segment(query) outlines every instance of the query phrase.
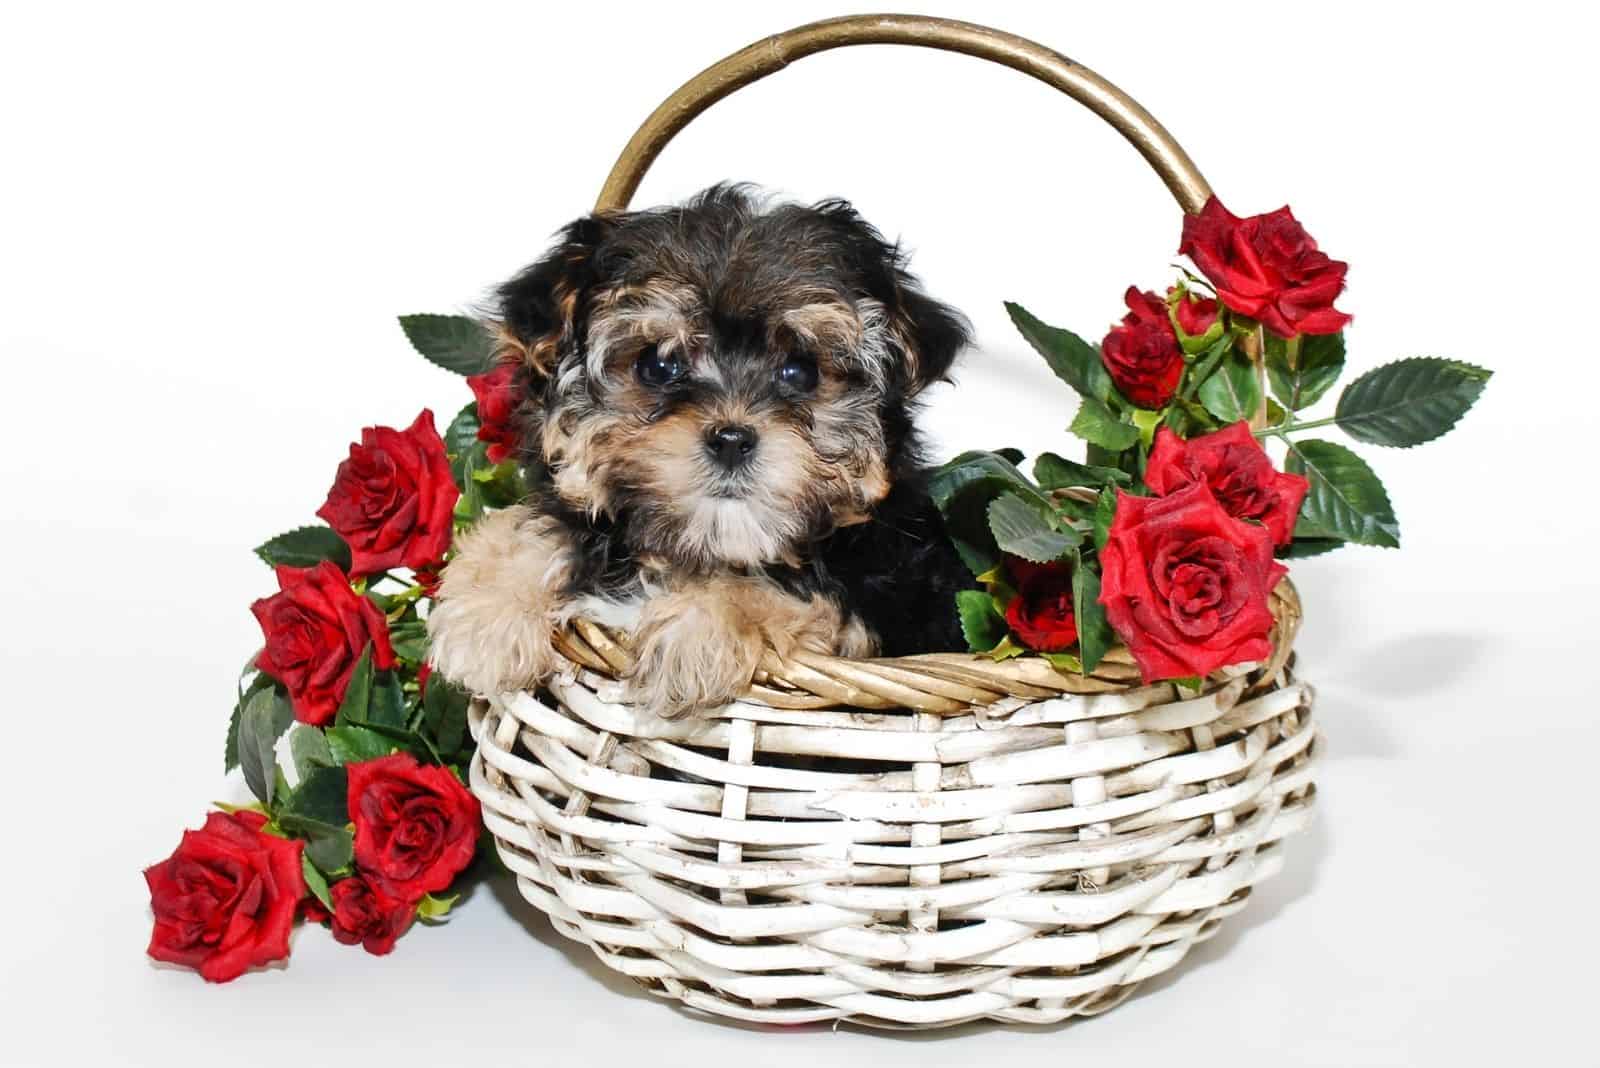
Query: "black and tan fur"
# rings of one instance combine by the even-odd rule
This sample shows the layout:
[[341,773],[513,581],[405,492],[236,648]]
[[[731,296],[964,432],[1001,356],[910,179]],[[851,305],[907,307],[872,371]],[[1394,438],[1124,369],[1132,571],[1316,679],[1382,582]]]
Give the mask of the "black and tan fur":
[[640,665],[629,682],[632,699],[666,716],[725,702],[748,684],[764,644],[856,656],[962,648],[952,591],[970,582],[925,495],[923,463],[913,421],[916,396],[947,371],[969,337],[963,318],[919,291],[899,252],[843,202],[770,206],[742,187],[718,186],[680,207],[582,219],[566,228],[554,250],[499,289],[495,316],[505,355],[526,367],[525,463],[539,489],[525,504],[489,516],[462,539],[429,621],[435,666],[449,678],[485,694],[532,685],[559,666],[549,635],[577,612],[634,629]]

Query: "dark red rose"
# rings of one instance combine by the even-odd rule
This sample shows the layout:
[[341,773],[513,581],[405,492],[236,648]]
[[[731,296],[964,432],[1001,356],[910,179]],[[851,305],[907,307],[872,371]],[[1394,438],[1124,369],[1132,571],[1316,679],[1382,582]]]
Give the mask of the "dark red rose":
[[364,877],[357,875],[335,882],[328,890],[334,906],[331,927],[333,937],[340,943],[350,945],[360,943],[370,954],[387,955],[394,947],[395,941],[409,926],[415,914],[415,903],[393,899],[375,887]]
[[448,768],[421,764],[410,754],[398,753],[348,766],[348,808],[355,825],[354,848],[355,862],[373,885],[389,897],[413,903],[426,894],[444,890],[473,858],[479,830],[479,803]]
[[216,812],[209,814],[202,829],[185,831],[179,846],[169,858],[145,870],[155,921],[148,952],[155,959],[196,969],[208,981],[223,982],[235,979],[250,967],[285,958],[289,953],[289,934],[299,902],[306,892],[301,859],[303,843],[261,833],[267,818],[256,812],[240,812],[232,815]]
[[327,499],[317,513],[349,544],[352,554],[351,575],[359,578],[399,566],[419,568],[438,563],[451,544],[453,511],[459,496],[442,441],[434,428],[432,412],[425,409],[404,432],[386,427],[363,428],[360,443],[351,445],[348,459],[341,463]]
[[419,695],[425,696],[427,684],[428,680],[432,673],[432,666],[430,662],[425,661],[418,666],[417,673],[417,678]]
[[1204,481],[1224,508],[1233,516],[1260,522],[1279,546],[1291,541],[1298,513],[1310,482],[1304,477],[1279,471],[1243,420],[1217,432],[1184,441],[1165,427],[1158,429],[1148,461],[1145,482],[1156,495],[1168,495],[1196,481]]
[[1117,388],[1128,400],[1142,408],[1157,409],[1166,405],[1176,392],[1184,367],[1183,354],[1170,320],[1166,303],[1155,294],[1130,287],[1124,295],[1130,313],[1104,339],[1101,349],[1103,362]]
[[1223,666],[1266,659],[1271,655],[1269,593],[1287,571],[1273,559],[1273,542],[1266,528],[1231,517],[1204,482],[1198,481],[1167,496],[1152,499],[1120,493],[1107,545],[1100,552],[1103,572],[1100,600],[1111,624],[1137,661],[1145,681],[1206,675]]
[[499,463],[516,451],[520,444],[520,435],[514,418],[519,399],[516,364],[500,363],[487,373],[467,377],[467,384],[475,396],[479,421],[477,440],[487,443],[487,457],[493,463]]
[[1200,297],[1188,290],[1180,291],[1175,287],[1168,292],[1168,298],[1173,301],[1173,313],[1178,328],[1186,337],[1199,338],[1208,334],[1217,323],[1220,303],[1214,299]]
[[326,924],[331,922],[332,915],[315,896],[309,894],[301,903],[300,912],[301,918],[309,923]]
[[1063,563],[1039,564],[1017,558],[1007,558],[1007,570],[1017,584],[1018,593],[1006,607],[1005,618],[1012,632],[1026,646],[1037,651],[1054,652],[1067,649],[1077,641],[1070,567]]
[[1301,334],[1330,334],[1339,332],[1351,319],[1332,305],[1344,287],[1348,264],[1327,257],[1286,207],[1271,213],[1241,219],[1233,215],[1213,196],[1198,215],[1185,216],[1179,253],[1187,254],[1216,290],[1223,303],[1234,312],[1260,320],[1268,329],[1285,338]]
[[281,593],[256,601],[250,608],[262,628],[266,645],[255,661],[258,669],[282,683],[288,691],[297,720],[320,727],[334,719],[359,657],[370,642],[375,668],[390,669],[396,662],[383,613],[368,599],[355,593],[346,575],[333,563],[324,561],[307,570],[279,566],[276,571]]

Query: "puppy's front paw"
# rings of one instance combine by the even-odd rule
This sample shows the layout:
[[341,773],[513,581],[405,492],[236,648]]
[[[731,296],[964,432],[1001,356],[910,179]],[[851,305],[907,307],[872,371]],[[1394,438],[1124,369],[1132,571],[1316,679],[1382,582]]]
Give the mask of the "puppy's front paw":
[[427,617],[431,662],[443,676],[475,694],[488,695],[528,688],[554,673],[562,663],[552,641],[567,602],[562,592],[569,571],[565,540],[552,526],[534,517],[530,510],[518,506],[485,517],[460,542],[458,555],[443,570],[438,596]]
[[626,681],[626,697],[632,704],[668,719],[690,712],[720,707],[737,698],[751,682],[764,645],[761,629],[745,616],[719,583],[700,588],[692,588],[655,599],[646,607],[638,633],[635,667]]

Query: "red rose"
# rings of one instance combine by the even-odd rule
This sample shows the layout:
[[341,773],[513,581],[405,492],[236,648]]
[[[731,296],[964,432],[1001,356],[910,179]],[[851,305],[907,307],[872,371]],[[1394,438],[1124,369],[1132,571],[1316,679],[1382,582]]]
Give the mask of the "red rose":
[[1225,305],[1233,311],[1259,320],[1275,333],[1286,338],[1301,334],[1337,334],[1351,318],[1331,306],[1344,287],[1348,264],[1327,257],[1286,207],[1271,213],[1242,219],[1233,215],[1213,196],[1198,215],[1186,216],[1179,252],[1188,255],[1212,284]]
[[1018,593],[1006,607],[1005,618],[1011,630],[1023,644],[1036,651],[1053,652],[1070,648],[1077,640],[1070,567],[1062,563],[1038,564],[1017,558],[1007,558],[1007,569],[1018,585]]
[[279,566],[276,571],[281,592],[255,602],[251,608],[265,635],[265,647],[256,660],[257,668],[286,686],[297,720],[322,727],[335,717],[358,659],[369,643],[373,646],[373,665],[381,670],[393,667],[395,659],[383,614],[370,600],[354,592],[346,575],[333,563],[326,560],[307,570]]
[[429,661],[424,661],[418,666],[417,673],[417,679],[419,696],[425,696],[426,692],[427,682],[433,671],[432,665]]
[[289,934],[300,899],[306,894],[301,857],[303,843],[261,833],[267,818],[256,812],[241,812],[233,814],[210,813],[202,830],[184,832],[179,846],[169,858],[144,870],[156,921],[147,953],[155,959],[196,969],[207,981],[222,982],[234,979],[253,966],[285,958],[289,953]]
[[515,422],[515,414],[519,399],[519,389],[517,381],[517,364],[501,363],[486,373],[467,377],[467,384],[475,396],[479,421],[477,440],[487,443],[487,457],[493,463],[499,463],[517,450],[520,444],[520,435]]
[[1119,392],[1141,408],[1156,409],[1166,406],[1176,391],[1184,369],[1183,355],[1171,323],[1166,303],[1155,294],[1130,287],[1124,295],[1130,313],[1105,338],[1101,346],[1102,360]]
[[420,765],[411,754],[398,753],[348,766],[348,809],[355,825],[354,852],[356,863],[373,885],[389,897],[413,903],[426,894],[444,890],[473,858],[479,830],[479,803],[447,767]]
[[432,412],[425,409],[404,432],[386,427],[363,428],[360,443],[351,445],[348,459],[341,463],[327,499],[317,513],[349,544],[352,554],[351,574],[357,577],[378,573],[396,566],[417,568],[440,562],[451,543],[453,510],[459,496],[442,441],[434,428]]
[[1166,496],[1193,482],[1204,481],[1224,508],[1235,517],[1257,521],[1265,526],[1276,545],[1286,544],[1292,539],[1298,513],[1309,484],[1307,478],[1278,471],[1245,422],[1241,421],[1214,433],[1184,441],[1165,427],[1158,429],[1144,479],[1154,494]]
[[1218,300],[1199,297],[1187,290],[1179,292],[1176,287],[1168,290],[1168,298],[1174,300],[1173,311],[1179,331],[1187,337],[1199,338],[1208,334],[1217,323],[1219,308]]
[[1222,666],[1265,659],[1271,655],[1269,593],[1287,570],[1273,559],[1273,541],[1266,529],[1231,517],[1203,482],[1198,481],[1167,496],[1149,499],[1120,493],[1109,538],[1100,555],[1103,569],[1100,600],[1112,625],[1137,661],[1145,681],[1206,675]]
[[414,903],[396,900],[383,893],[362,876],[357,875],[337,881],[328,889],[334,907],[331,930],[336,941],[348,945],[360,943],[370,954],[387,955],[394,947],[395,941],[409,926],[415,914]]

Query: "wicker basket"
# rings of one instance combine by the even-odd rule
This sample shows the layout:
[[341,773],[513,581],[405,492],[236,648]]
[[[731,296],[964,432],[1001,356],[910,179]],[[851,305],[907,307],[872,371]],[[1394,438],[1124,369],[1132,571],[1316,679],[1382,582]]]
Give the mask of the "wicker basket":
[[[571,670],[540,691],[479,699],[471,716],[478,747],[470,778],[500,852],[524,895],[564,933],[649,989],[711,1014],[778,1023],[836,1020],[888,1027],[937,1027],[980,1018],[1041,1024],[1104,1011],[1175,963],[1247,902],[1252,886],[1282,866],[1280,839],[1307,826],[1314,794],[1312,691],[1291,672],[1299,603],[1287,580],[1274,593],[1274,656],[1269,663],[1217,673],[1192,692],[1168,683],[1143,686],[1126,650],[1114,650],[1090,677],[1059,673],[1040,659],[1003,661],[946,654],[866,661],[768,651],[746,698],[708,716],[668,722],[623,704],[617,680],[633,666],[627,637],[580,619],[560,641]],[[1140,106],[1091,72],[1037,43],[969,24],[906,16],[860,16],[814,24],[762,41],[707,69],[662,104],[630,142],[606,183],[599,210],[624,208],[650,162],[676,131],[721,97],[812,52],[867,42],[920,45],[970,54],[1013,67],[1057,87],[1103,115],[1147,157],[1186,210],[1196,210],[1210,193],[1188,157]]]

